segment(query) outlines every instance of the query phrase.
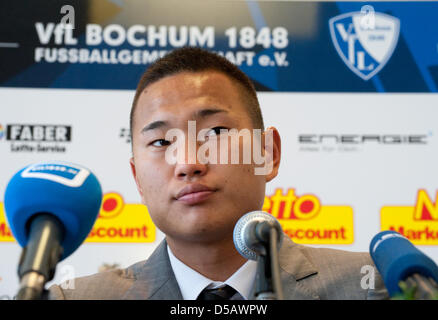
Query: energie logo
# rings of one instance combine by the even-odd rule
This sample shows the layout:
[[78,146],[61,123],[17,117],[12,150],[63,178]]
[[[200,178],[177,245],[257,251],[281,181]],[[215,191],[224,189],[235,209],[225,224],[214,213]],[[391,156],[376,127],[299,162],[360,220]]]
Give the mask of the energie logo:
[[416,202],[414,206],[386,206],[381,208],[381,230],[392,230],[398,232],[406,237],[416,245],[438,245],[438,190],[436,193],[434,202],[425,189],[418,190]]
[[348,206],[332,206],[322,205],[319,199],[314,195],[308,194],[297,196],[294,189],[290,188],[285,192],[280,188],[275,190],[273,195],[265,197],[264,204],[262,210],[270,213],[279,220],[285,233],[295,242],[305,244],[350,244],[354,241],[353,218],[353,209]]

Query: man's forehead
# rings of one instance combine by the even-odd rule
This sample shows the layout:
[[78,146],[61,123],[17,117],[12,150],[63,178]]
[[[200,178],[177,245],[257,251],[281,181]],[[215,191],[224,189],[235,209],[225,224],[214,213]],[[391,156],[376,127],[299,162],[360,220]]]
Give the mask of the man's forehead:
[[170,76],[168,76],[148,86],[142,93],[139,98],[137,105],[138,113],[146,115],[150,115],[156,112],[184,113],[191,108],[210,106],[219,106],[226,109],[231,109],[236,105],[240,103],[239,92],[234,83],[224,74],[214,71],[205,71],[201,72],[183,72]]
[[224,88],[225,89],[236,91],[235,85],[229,77],[221,72],[215,71],[189,72],[184,71],[173,75],[167,76],[147,86],[140,96],[140,100],[146,100],[151,98],[160,97],[188,96],[201,94],[202,93],[220,94]]

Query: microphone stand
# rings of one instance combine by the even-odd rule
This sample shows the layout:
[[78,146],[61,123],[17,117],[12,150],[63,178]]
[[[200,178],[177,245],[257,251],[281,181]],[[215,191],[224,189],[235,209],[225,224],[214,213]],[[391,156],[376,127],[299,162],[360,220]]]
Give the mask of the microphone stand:
[[276,300],[275,292],[274,294],[273,289],[270,268],[270,259],[265,255],[259,255],[257,261],[257,269],[255,287],[255,296],[257,300]]
[[268,223],[261,223],[256,228],[256,235],[263,245],[263,249],[257,260],[257,268],[255,288],[255,296],[257,300],[283,300],[283,293],[280,276],[278,253],[278,233],[276,228]]
[[62,225],[57,218],[47,214],[40,214],[30,221],[30,233],[27,246],[23,249],[19,264],[18,271],[20,282],[20,288],[16,297],[17,300],[46,300],[48,297],[48,292],[44,287],[46,282],[53,278],[57,264],[62,254],[62,248],[60,244],[62,239]]

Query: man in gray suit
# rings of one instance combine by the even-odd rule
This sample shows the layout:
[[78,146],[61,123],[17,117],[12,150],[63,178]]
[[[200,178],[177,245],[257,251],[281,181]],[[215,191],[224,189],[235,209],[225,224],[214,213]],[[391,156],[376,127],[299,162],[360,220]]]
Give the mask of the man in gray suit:
[[[131,111],[131,126],[133,155],[130,162],[138,190],[156,226],[167,236],[148,259],[125,269],[119,269],[75,279],[74,290],[55,285],[50,288],[50,298],[58,299],[209,299],[213,296],[232,300],[253,299],[256,262],[244,260],[233,245],[233,229],[238,219],[248,212],[262,209],[266,183],[277,177],[281,154],[281,144],[279,132],[273,127],[265,129],[255,89],[248,77],[224,58],[201,49],[184,48],[173,51],[150,66],[139,82]],[[294,244],[285,234],[280,253],[280,268],[285,299],[382,299],[387,297],[387,293],[368,253],[356,253],[330,249],[315,248]],[[240,156],[249,145],[253,148],[257,142],[261,147],[264,163],[254,161],[230,164],[228,157],[238,150]],[[237,145],[230,144],[233,128],[238,132],[260,130],[264,134],[249,141],[237,138]],[[210,160],[215,150],[227,155],[218,163]],[[269,169],[260,174],[254,173],[263,166]],[[208,150],[200,160],[200,150]],[[171,131],[180,135],[169,135]],[[176,152],[176,159],[171,157]]]

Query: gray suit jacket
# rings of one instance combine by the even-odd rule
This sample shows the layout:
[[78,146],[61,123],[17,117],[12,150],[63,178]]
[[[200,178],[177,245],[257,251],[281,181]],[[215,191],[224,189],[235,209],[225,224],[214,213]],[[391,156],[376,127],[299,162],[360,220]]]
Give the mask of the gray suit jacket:
[[[387,299],[388,295],[380,276],[368,253],[359,253],[332,249],[307,247],[293,242],[285,235],[279,256],[284,297],[289,300],[328,299],[354,300],[377,299]],[[108,271],[84,277],[74,279],[74,289],[62,289],[63,286],[54,285],[49,288],[49,299],[126,299],[137,300],[142,299],[161,300],[181,300],[182,296],[171,266],[167,251],[167,244],[164,239],[149,258],[145,261],[139,262],[127,268]],[[367,265],[375,268],[374,283],[372,273],[369,266],[366,273],[361,273],[362,267]]]

